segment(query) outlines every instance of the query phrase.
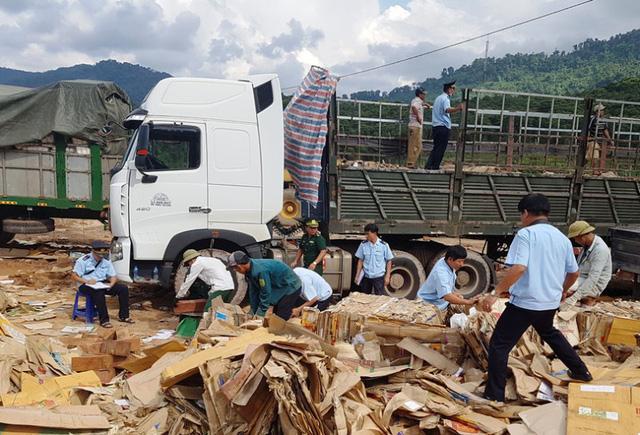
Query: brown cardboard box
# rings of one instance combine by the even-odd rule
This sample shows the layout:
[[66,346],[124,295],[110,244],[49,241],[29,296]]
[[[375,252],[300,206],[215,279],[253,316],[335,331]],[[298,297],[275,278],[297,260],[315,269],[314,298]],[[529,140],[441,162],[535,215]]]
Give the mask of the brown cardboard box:
[[631,407],[630,411],[632,424],[631,427],[638,433],[640,433],[640,387],[633,387],[631,395],[632,396],[631,401]]
[[603,385],[570,383],[569,388],[568,419],[567,430],[568,435],[600,434],[621,435],[633,434],[638,432],[638,418],[634,417],[635,407],[632,403],[632,393],[633,387],[621,385]]

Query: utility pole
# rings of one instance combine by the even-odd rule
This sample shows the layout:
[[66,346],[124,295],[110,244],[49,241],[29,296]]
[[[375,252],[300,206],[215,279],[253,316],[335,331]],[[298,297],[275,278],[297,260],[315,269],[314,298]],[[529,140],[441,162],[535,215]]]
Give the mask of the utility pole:
[[486,79],[486,73],[487,61],[489,45],[489,40],[487,39],[486,41],[484,58],[483,69],[483,74],[482,81],[484,85],[484,83]]

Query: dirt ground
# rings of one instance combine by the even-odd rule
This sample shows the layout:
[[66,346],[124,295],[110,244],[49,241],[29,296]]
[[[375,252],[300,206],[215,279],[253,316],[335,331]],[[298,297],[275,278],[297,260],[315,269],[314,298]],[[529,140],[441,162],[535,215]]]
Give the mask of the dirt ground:
[[[71,320],[71,314],[77,286],[71,281],[71,271],[76,258],[88,252],[91,241],[97,239],[110,241],[111,235],[100,222],[85,220],[69,220],[61,219],[56,221],[56,229],[53,233],[33,235],[20,235],[6,248],[0,249],[0,288],[15,298],[20,305],[7,311],[5,315],[18,326],[33,323],[50,323],[52,327],[35,330],[25,329],[25,333],[52,336],[63,335],[62,330],[65,326],[84,326],[83,319]],[[148,337],[163,329],[175,330],[179,318],[172,313],[172,295],[155,285],[149,284],[132,284],[130,288],[130,300],[131,316],[137,323],[130,329],[140,337]],[[623,296],[629,294],[629,280],[624,277],[613,281],[606,293],[607,295]],[[111,319],[115,326],[122,325],[118,321],[118,304],[116,298],[108,297],[108,305]],[[462,245],[481,252],[484,241],[479,240],[461,240]],[[458,239],[442,240],[445,243],[458,243]],[[56,314],[54,318],[39,319]]]
[[[21,303],[18,307],[8,309],[4,315],[17,326],[35,323],[50,323],[51,327],[34,331],[25,328],[25,333],[52,336],[63,335],[62,330],[65,326],[85,326],[84,319],[71,320],[73,303],[77,287],[71,279],[71,271],[76,258],[88,252],[91,241],[97,239],[109,241],[111,236],[100,222],[84,220],[56,220],[56,231],[47,234],[29,235],[18,235],[8,248],[0,249],[0,288]],[[130,286],[130,299],[131,317],[137,322],[129,328],[133,334],[144,338],[151,336],[162,329],[174,330],[177,324],[177,316],[172,314],[171,302],[172,297],[158,286],[149,284],[135,284]],[[118,322],[118,298],[107,297],[111,320],[115,327],[126,325]],[[55,317],[42,320],[33,316],[48,317],[55,313]]]

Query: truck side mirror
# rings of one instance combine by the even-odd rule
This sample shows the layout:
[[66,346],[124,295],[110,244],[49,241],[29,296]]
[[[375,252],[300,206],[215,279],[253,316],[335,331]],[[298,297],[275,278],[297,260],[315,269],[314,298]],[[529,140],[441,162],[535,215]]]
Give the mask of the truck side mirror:
[[136,146],[136,150],[134,162],[137,169],[143,176],[141,180],[144,184],[153,183],[159,178],[155,175],[151,175],[144,172],[149,154],[148,145],[149,144],[150,128],[149,124],[144,124],[140,126],[138,134],[138,140]]
[[138,170],[143,171],[146,167],[146,162],[149,151],[148,150],[149,141],[150,133],[150,128],[149,124],[144,124],[139,127],[137,142],[136,144],[135,165]]

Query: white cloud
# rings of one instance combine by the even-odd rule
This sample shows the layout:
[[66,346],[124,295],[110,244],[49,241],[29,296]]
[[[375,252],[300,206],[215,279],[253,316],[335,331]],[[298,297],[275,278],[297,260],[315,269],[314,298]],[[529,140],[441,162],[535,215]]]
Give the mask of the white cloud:
[[[173,74],[230,78],[257,72],[278,72],[284,86],[296,85],[312,63],[329,67],[340,73],[347,73],[439,47],[572,4],[575,0],[532,2],[528,0],[512,0],[506,8],[504,0],[413,0],[396,2],[372,0],[331,0],[315,1],[275,0],[268,2],[245,0],[4,0],[0,2],[0,66],[30,70],[44,70],[81,63],[91,63],[107,58],[138,63]],[[605,2],[594,2],[576,9],[490,37],[490,56],[497,56],[516,51],[527,52],[565,50],[589,37],[602,39],[634,28],[640,15],[640,3],[635,0],[619,0],[614,8]],[[468,63],[484,53],[484,39],[389,68],[343,80],[338,87],[341,94],[361,89],[388,89],[439,75],[443,68]]]

